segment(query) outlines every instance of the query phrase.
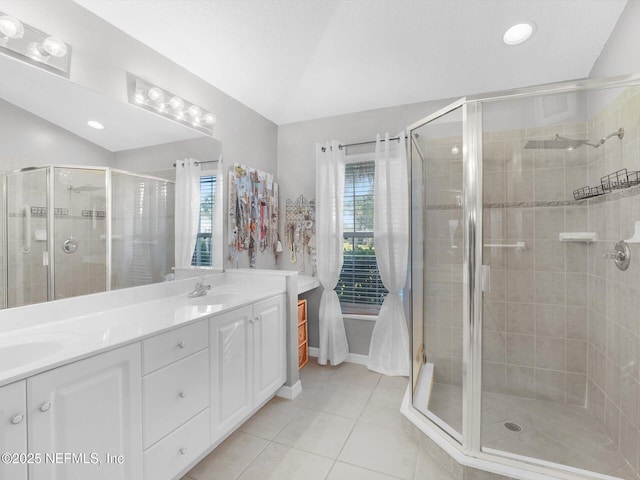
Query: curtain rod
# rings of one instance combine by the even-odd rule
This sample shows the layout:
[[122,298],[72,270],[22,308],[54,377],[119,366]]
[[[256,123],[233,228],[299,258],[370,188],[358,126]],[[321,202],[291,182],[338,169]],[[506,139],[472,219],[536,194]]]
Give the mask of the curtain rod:
[[[197,161],[193,163],[196,165],[198,165],[208,163],[217,163],[220,161],[218,160],[211,160],[209,161]],[[173,167],[176,167],[177,164],[175,163],[173,163]]]
[[[340,151],[343,147],[361,146],[360,145],[374,144],[378,141],[374,140],[371,140],[373,141],[368,141],[355,143],[347,144],[340,144],[339,147]],[[396,137],[389,138],[389,141],[395,140],[400,141],[400,136]],[[326,151],[326,147],[321,147],[321,151],[324,152]],[[381,139],[382,142],[386,141],[386,139]],[[406,134],[405,136],[405,140],[407,138]],[[331,148],[333,147],[328,147]]]

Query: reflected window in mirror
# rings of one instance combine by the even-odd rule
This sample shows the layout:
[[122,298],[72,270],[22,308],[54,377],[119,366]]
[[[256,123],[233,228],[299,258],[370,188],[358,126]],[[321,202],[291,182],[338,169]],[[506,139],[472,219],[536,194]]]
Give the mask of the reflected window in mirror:
[[216,175],[200,176],[200,213],[198,231],[196,243],[192,259],[192,266],[212,266],[213,252],[212,240],[213,218],[215,197],[216,185]]

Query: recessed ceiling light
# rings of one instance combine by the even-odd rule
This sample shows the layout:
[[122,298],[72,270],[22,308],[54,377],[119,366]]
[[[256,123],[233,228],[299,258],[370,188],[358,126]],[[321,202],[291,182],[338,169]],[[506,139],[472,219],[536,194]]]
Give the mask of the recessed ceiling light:
[[520,44],[524,42],[529,38],[530,38],[534,31],[534,24],[530,22],[522,22],[524,23],[519,23],[512,26],[504,33],[503,37],[503,41],[508,45],[516,45]]
[[105,128],[104,125],[97,121],[92,120],[88,120],[90,121],[87,121],[87,125],[92,128],[99,130],[103,130]]

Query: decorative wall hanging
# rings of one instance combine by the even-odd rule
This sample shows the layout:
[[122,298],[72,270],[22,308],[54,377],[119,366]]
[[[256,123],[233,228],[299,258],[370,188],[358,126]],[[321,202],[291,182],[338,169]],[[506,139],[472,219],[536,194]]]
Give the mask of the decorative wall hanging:
[[251,268],[255,268],[257,251],[264,253],[272,253],[277,259],[279,238],[278,237],[279,216],[278,209],[278,184],[273,181],[273,175],[256,169],[237,164],[233,168],[229,173],[229,261],[234,261],[237,268],[240,253],[247,251],[250,259],[249,263]]
[[286,218],[285,233],[287,249],[289,253],[291,263],[298,263],[298,274],[305,274],[306,266],[306,257],[310,259],[312,270],[312,275],[316,276],[315,233],[315,204],[313,200],[309,201],[302,195],[295,200],[287,199],[286,204]]

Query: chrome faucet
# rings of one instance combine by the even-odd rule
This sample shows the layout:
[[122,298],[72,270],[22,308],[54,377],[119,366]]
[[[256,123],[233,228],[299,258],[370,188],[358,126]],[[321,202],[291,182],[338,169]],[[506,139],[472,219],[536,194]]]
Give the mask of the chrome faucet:
[[212,286],[211,284],[204,285],[204,280],[206,279],[202,276],[198,278],[195,289],[187,294],[189,298],[193,298],[200,297],[206,295],[208,290],[211,290]]

